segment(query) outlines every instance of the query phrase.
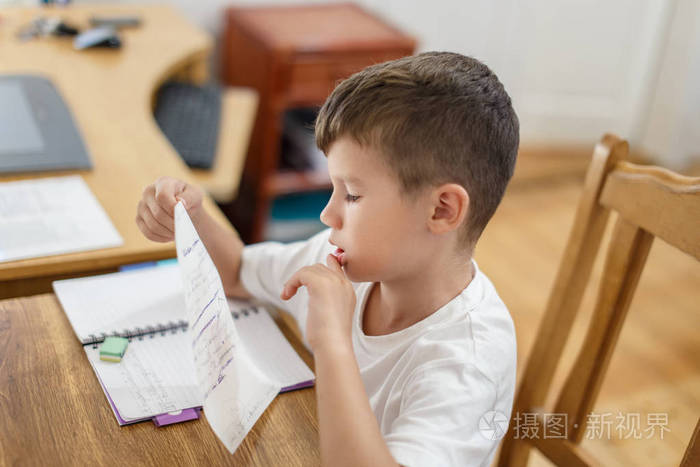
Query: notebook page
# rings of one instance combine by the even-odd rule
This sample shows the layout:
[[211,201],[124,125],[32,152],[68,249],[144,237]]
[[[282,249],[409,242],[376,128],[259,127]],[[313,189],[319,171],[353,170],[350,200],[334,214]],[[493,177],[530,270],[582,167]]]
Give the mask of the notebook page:
[[119,246],[124,242],[107,215],[87,185],[79,175],[17,181],[0,183],[0,262],[21,259]]
[[90,335],[109,334],[127,329],[132,330],[186,319],[186,313],[180,273],[177,264],[149,268],[90,277],[57,281],[53,283],[54,290],[74,330],[81,342],[85,342]]
[[198,382],[204,397],[203,406],[209,425],[232,454],[251,428],[279,391],[280,387],[267,379],[253,365],[241,341],[233,321],[218,273],[181,202],[175,206],[175,242],[184,288],[193,358]]
[[131,340],[120,363],[101,361],[99,355],[99,343],[94,349],[92,345],[83,347],[89,360],[121,416],[126,421],[144,418],[182,409],[200,406],[202,400],[196,379],[189,337],[186,332],[178,331],[176,333],[168,332],[164,335],[145,336],[141,339],[135,338]]
[[234,322],[251,359],[257,368],[270,379],[280,384],[283,390],[301,383],[314,380],[315,376],[289,343],[266,310],[262,308],[255,308],[256,311],[246,311],[245,314],[235,308],[231,308],[238,317]]

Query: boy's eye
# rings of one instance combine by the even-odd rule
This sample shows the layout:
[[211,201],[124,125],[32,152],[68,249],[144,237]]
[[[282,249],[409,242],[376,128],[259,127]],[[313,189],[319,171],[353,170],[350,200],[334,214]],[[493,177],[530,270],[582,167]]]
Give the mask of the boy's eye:
[[355,202],[361,197],[356,195],[347,194],[345,198],[346,198],[346,201],[351,202]]

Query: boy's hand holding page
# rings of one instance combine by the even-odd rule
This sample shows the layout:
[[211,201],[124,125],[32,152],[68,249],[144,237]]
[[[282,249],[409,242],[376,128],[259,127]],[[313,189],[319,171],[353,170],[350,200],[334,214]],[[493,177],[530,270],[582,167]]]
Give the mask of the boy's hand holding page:
[[175,235],[174,216],[174,207],[180,199],[185,202],[189,216],[194,220],[202,215],[203,210],[202,206],[203,196],[202,190],[181,180],[169,177],[161,177],[152,184],[147,186],[143,191],[142,198],[138,203],[136,221],[138,227],[149,240],[160,242],[168,242],[173,240]]
[[150,240],[160,242],[174,241],[175,235],[175,226],[174,211],[177,203],[182,202],[191,221],[196,227],[198,234],[204,242],[210,256],[214,261],[228,296],[245,299],[252,298],[239,282],[240,258],[244,245],[237,233],[233,230],[217,223],[206,211],[203,206],[203,191],[198,187],[172,177],[161,177],[145,188],[137,207],[136,223],[140,231]]
[[309,307],[306,334],[310,345],[314,351],[326,345],[344,345],[352,347],[351,337],[352,319],[356,301],[355,293],[351,283],[346,277],[340,264],[335,256],[328,254],[327,259],[327,266],[317,264],[299,269],[286,283],[281,294],[282,299],[287,300],[295,295],[299,287],[306,286],[309,296]]
[[233,453],[256,421],[280,390],[280,386],[272,383],[259,372],[251,362],[240,339],[231,316],[220,278],[182,203],[175,205],[174,218],[175,240],[178,260],[182,276],[189,323],[189,331],[197,377],[204,401],[203,406],[208,422],[229,451]]

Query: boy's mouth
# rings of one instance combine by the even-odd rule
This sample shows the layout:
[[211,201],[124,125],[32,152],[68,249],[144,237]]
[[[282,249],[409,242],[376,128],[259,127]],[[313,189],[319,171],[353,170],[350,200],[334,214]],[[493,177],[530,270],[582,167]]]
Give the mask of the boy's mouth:
[[337,260],[340,263],[341,267],[345,265],[345,257],[344,259],[345,254],[344,250],[340,248],[337,248],[332,254]]

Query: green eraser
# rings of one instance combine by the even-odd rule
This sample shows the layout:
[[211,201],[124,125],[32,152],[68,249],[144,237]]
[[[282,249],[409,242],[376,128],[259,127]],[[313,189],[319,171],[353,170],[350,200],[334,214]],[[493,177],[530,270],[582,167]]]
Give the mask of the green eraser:
[[128,339],[120,337],[106,337],[100,349],[100,359],[105,361],[120,362],[125,352],[129,342]]

